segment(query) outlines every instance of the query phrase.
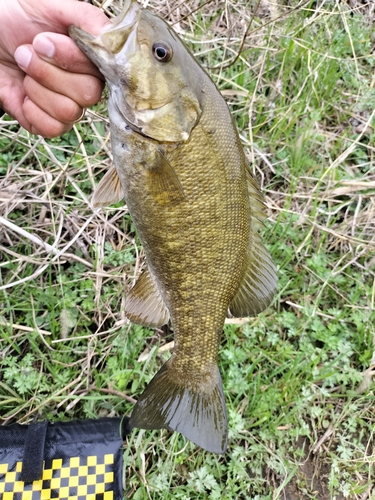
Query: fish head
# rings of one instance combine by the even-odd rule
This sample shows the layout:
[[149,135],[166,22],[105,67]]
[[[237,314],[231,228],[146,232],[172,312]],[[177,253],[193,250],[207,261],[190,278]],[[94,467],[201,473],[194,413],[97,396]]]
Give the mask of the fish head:
[[184,142],[188,140],[192,130],[199,120],[201,113],[201,95],[200,76],[204,73],[178,36],[166,22],[151,12],[143,8],[133,0],[126,0],[123,10],[110,27],[105,29],[99,36],[95,37],[72,25],[69,30],[70,35],[82,51],[97,65],[107,81],[110,91],[110,110],[115,110],[110,118],[116,122],[122,119],[134,130],[146,136],[161,142]]

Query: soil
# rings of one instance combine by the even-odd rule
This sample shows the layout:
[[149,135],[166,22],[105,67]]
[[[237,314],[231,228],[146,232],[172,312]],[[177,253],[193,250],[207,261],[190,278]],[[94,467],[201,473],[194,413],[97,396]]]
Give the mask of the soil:
[[[302,459],[297,472],[286,486],[280,495],[280,499],[287,500],[328,500],[330,496],[328,485],[330,470],[330,465],[324,462],[319,452],[315,454],[309,449],[309,442],[303,439],[298,442],[298,448],[307,450],[306,456]],[[339,493],[335,495],[335,500],[349,500]]]

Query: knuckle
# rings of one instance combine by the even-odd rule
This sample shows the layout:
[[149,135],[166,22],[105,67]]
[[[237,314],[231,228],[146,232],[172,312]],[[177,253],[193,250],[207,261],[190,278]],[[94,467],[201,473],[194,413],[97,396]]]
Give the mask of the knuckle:
[[30,124],[29,130],[33,133],[48,138],[53,138],[63,134],[70,130],[71,125],[63,123],[44,111],[32,101],[30,99],[26,99],[23,104],[24,115]]
[[51,69],[49,64],[42,61],[38,58],[33,58],[35,59],[34,64],[30,65],[28,73],[29,73],[30,77],[38,82],[43,84],[51,78]]
[[50,138],[49,139],[63,135],[65,133],[70,130],[71,126],[67,126],[66,124],[59,122],[54,121],[54,123],[50,123],[50,124],[51,125],[44,127],[42,135],[46,138]]
[[35,82],[33,78],[28,75],[27,74],[24,78],[23,82],[23,86],[25,94],[28,95],[31,93],[35,85]]
[[84,99],[83,107],[91,106],[95,104],[100,100],[102,92],[104,87],[104,83],[99,80],[98,78],[94,77],[90,77],[90,81],[88,80],[87,84],[84,91],[82,95],[83,101]]
[[82,113],[82,109],[78,104],[73,101],[69,99],[66,99],[61,103],[56,111],[56,118],[60,121],[65,124],[71,123],[78,119]]

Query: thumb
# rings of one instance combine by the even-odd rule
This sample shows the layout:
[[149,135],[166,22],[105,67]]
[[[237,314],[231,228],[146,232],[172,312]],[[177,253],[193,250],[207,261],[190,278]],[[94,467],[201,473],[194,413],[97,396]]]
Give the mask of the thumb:
[[0,81],[3,85],[0,84],[0,107],[8,114],[19,122],[21,126],[30,131],[30,123],[24,116],[22,107],[25,99],[25,95],[22,83],[22,72],[18,69],[14,69],[10,68],[5,78],[1,78],[1,71],[0,74]]
[[39,3],[33,2],[33,12],[29,14],[40,23],[44,25],[44,31],[53,31],[68,34],[68,29],[70,25],[75,25],[93,35],[97,35],[102,31],[104,26],[112,23],[99,8],[85,2],[73,0],[41,0]]

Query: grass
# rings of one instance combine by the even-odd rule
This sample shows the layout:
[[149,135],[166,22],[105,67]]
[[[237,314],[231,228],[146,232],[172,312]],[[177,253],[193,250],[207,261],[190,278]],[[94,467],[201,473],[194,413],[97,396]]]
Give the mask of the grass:
[[[375,500],[374,456],[375,290],[375,154],[374,4],[360,0],[305,2],[264,0],[254,17],[255,3],[239,0],[203,2],[190,0],[174,10],[163,0],[150,0],[149,5],[171,21],[212,76],[226,98],[237,123],[252,170],[263,188],[270,217],[262,234],[278,268],[279,288],[273,305],[258,317],[226,324],[219,358],[229,413],[230,445],[225,457],[205,453],[176,433],[133,431],[124,448],[124,485],[126,498],[138,499],[333,499]],[[170,353],[158,349],[174,339],[168,328],[153,331],[128,323],[123,313],[124,295],[134,281],[143,260],[143,253],[124,203],[93,213],[90,197],[94,187],[111,162],[105,99],[68,134],[49,142],[29,135],[10,119],[0,122],[0,360],[0,423],[29,422],[35,418],[61,420],[129,414],[134,400]],[[240,56],[236,58],[245,29],[253,19]]]

